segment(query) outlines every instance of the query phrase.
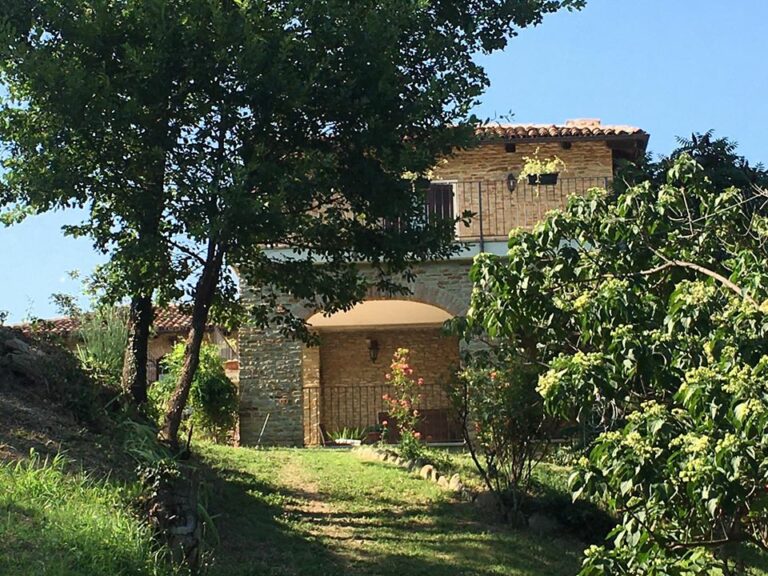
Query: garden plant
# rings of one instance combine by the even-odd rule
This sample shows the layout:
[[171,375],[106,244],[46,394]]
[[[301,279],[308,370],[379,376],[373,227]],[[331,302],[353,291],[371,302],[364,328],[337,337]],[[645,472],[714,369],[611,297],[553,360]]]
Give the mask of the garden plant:
[[392,429],[396,427],[399,437],[399,450],[403,457],[413,459],[420,457],[423,453],[424,446],[422,442],[421,435],[416,429],[420,414],[416,406],[422,397],[419,388],[425,384],[423,378],[415,377],[413,369],[410,365],[410,351],[404,348],[400,348],[394,353],[390,367],[390,372],[386,374],[385,378],[391,385],[394,390],[393,394],[384,394],[383,398],[387,404],[388,412],[393,422],[388,421],[384,424],[385,428],[384,438],[392,437]]
[[616,515],[617,525],[606,544],[587,549],[582,575],[744,573],[755,551],[768,549],[768,395],[768,195],[758,187],[722,185],[723,164],[733,171],[750,169],[738,156],[725,157],[726,162],[698,162],[686,152],[666,163],[663,181],[646,177],[613,192],[597,189],[571,199],[566,210],[554,212],[531,232],[515,231],[510,235],[508,259],[479,255],[471,273],[476,286],[467,320],[482,327],[489,338],[501,340],[539,370],[538,390],[549,414],[593,425],[595,436],[571,480],[574,497],[603,501]]

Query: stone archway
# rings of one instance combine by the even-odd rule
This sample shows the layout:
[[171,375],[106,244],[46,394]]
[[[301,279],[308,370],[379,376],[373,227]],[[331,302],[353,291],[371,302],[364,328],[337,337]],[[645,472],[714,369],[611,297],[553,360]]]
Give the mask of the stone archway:
[[[253,445],[258,441],[263,427],[262,444],[295,445],[311,443],[305,434],[305,421],[311,421],[313,408],[305,396],[305,384],[320,383],[319,355],[317,348],[306,348],[302,343],[286,338],[275,329],[262,329],[246,323],[239,332],[241,366],[240,371],[240,426],[241,442],[245,445]],[[436,307],[453,316],[465,314],[469,304],[472,286],[467,274],[472,263],[466,259],[421,264],[414,269],[416,280],[409,285],[411,294],[392,297],[371,289],[366,301],[403,300]],[[305,319],[310,318],[317,310],[298,306],[286,296],[283,304]],[[244,300],[255,300],[257,296],[244,287]]]
[[460,316],[465,314],[469,305],[469,293],[462,290],[460,286],[456,286],[452,290],[418,279],[411,287],[411,294],[391,296],[380,292],[374,288],[370,289],[366,297],[366,301],[387,300],[404,300],[436,307],[454,316]]

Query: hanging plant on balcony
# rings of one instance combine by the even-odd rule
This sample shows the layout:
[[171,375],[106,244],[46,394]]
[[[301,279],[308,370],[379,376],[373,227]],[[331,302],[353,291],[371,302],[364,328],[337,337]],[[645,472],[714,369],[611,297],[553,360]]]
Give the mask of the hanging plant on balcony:
[[553,185],[557,183],[559,172],[563,171],[567,171],[565,162],[557,156],[546,158],[539,158],[539,148],[537,147],[533,156],[523,156],[525,162],[518,178],[521,181],[527,179],[529,185]]

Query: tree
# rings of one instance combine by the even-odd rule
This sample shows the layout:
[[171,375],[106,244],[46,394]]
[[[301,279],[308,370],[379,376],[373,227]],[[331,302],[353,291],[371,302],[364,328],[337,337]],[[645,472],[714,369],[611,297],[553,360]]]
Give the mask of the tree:
[[[11,89],[0,136],[10,149],[4,180],[6,198],[42,209],[73,203],[89,206],[92,215],[79,231],[93,235],[98,246],[111,253],[109,278],[116,292],[146,299],[157,289],[168,295],[179,289],[191,299],[192,323],[183,370],[164,427],[164,435],[175,445],[182,412],[197,365],[203,332],[212,307],[233,300],[235,283],[229,265],[236,264],[251,288],[265,294],[265,305],[254,311],[256,322],[300,330],[303,324],[276,306],[278,291],[333,312],[361,301],[370,283],[358,273],[357,261],[373,264],[380,290],[402,290],[413,261],[444,257],[452,252],[452,223],[424,218],[424,181],[405,179],[404,174],[425,174],[438,158],[472,141],[474,119],[468,113],[488,81],[472,55],[502,48],[518,28],[538,24],[545,13],[582,6],[583,0],[558,0],[454,2],[298,0],[270,3],[255,0],[45,1],[25,1],[4,9],[2,78]],[[264,249],[268,244],[286,247],[278,258]]]
[[601,498],[621,517],[610,545],[588,548],[582,574],[700,574],[716,568],[726,574],[744,571],[744,546],[768,550],[768,444],[763,433],[768,422],[768,273],[766,193],[756,188],[719,187],[690,155],[681,152],[670,165],[664,184],[647,179],[616,194],[594,189],[585,197],[571,199],[566,210],[553,213],[531,232],[512,232],[508,260],[486,256],[479,258],[473,270],[476,287],[469,316],[526,358],[533,352],[543,370],[537,387],[549,411],[566,419],[595,422],[599,433],[571,481],[575,497]]
[[6,91],[2,103],[0,137],[6,147],[0,202],[12,204],[11,214],[20,216],[52,209],[79,206],[89,211],[83,224],[66,228],[68,234],[92,236],[95,248],[110,255],[110,261],[101,271],[107,305],[130,297],[130,339],[124,364],[123,387],[139,402],[146,400],[146,351],[152,317],[152,298],[156,295],[165,300],[176,296],[170,250],[161,228],[167,202],[166,170],[169,153],[179,138],[186,103],[181,83],[188,55],[180,46],[179,29],[167,26],[163,2],[45,2],[23,1],[4,4],[0,12],[3,45],[0,72]]

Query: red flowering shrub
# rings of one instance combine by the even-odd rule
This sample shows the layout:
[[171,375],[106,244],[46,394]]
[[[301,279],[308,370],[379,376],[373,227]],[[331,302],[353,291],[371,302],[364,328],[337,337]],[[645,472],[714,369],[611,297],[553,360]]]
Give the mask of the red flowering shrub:
[[[383,398],[387,403],[389,413],[399,433],[400,440],[399,445],[402,457],[415,458],[421,454],[423,447],[420,440],[421,436],[415,429],[419,416],[419,411],[413,407],[421,397],[418,391],[424,383],[423,378],[413,378],[413,368],[409,364],[409,349],[400,348],[395,352],[391,365],[391,372],[384,377],[394,388],[393,394],[384,394]],[[385,436],[391,436],[390,430],[393,423],[384,420]]]

